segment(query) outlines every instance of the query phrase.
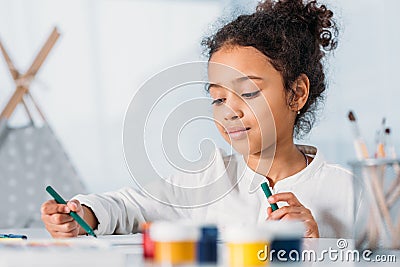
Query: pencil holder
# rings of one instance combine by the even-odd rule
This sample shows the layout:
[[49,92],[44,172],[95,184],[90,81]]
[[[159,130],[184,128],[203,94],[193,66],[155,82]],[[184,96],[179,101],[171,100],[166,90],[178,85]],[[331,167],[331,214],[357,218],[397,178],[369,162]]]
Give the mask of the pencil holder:
[[390,159],[366,159],[359,161],[353,161],[349,163],[353,170],[354,178],[353,188],[354,194],[354,213],[355,217],[354,232],[355,249],[361,250],[368,249],[372,250],[385,249],[400,249],[400,162],[398,159],[394,160]]

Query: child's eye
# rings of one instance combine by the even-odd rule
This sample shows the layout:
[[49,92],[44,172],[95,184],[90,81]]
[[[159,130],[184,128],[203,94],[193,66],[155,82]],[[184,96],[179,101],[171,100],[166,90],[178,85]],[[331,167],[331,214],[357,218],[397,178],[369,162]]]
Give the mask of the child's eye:
[[225,100],[225,98],[218,98],[220,99],[216,99],[212,101],[211,105],[218,105],[222,104]]
[[249,93],[245,93],[241,95],[242,97],[247,98],[252,98],[257,96],[260,92],[259,90],[254,92]]

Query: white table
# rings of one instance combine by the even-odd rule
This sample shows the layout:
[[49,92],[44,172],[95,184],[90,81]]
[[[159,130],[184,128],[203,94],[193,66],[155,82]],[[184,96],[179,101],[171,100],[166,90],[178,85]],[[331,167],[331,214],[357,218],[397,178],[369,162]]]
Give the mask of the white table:
[[[139,233],[134,235],[123,235],[101,236],[95,241],[93,237],[87,236],[83,236],[73,240],[80,242],[93,242],[106,244],[106,248],[98,250],[89,250],[81,249],[67,252],[59,249],[49,252],[43,253],[39,250],[32,249],[28,251],[16,249],[12,250],[0,248],[0,266],[3,267],[41,266],[39,267],[50,266],[62,267],[65,266],[86,266],[90,265],[97,266],[129,267],[152,266],[151,264],[143,262],[142,255],[142,238]],[[396,258],[396,262],[387,263],[367,262],[363,261],[359,262],[351,260],[349,262],[340,260],[340,257],[335,261],[330,259],[329,254],[330,250],[333,255],[343,255],[344,258],[353,251],[353,244],[352,240],[345,240],[346,248],[339,249],[337,243],[338,239],[304,239],[303,246],[303,250],[314,251],[316,256],[310,261],[283,264],[281,263],[271,262],[270,266],[357,266],[400,266],[400,251],[389,251],[381,252],[380,255],[392,255]],[[27,235],[29,240],[53,240],[44,228],[36,229],[14,229],[0,230],[0,233],[6,233],[23,234]],[[222,255],[224,250],[224,244],[220,244],[219,248]],[[4,257],[14,259],[12,264],[8,261],[4,261]],[[373,260],[376,255],[372,255],[368,257]],[[335,254],[333,250],[339,251]],[[327,252],[323,253],[324,249]]]

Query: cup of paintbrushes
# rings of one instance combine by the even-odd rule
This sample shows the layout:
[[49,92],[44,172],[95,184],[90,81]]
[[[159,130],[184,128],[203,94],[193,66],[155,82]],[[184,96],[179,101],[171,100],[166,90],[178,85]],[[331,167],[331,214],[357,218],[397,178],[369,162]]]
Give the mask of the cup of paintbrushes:
[[398,166],[400,160],[396,159],[374,158],[367,159],[349,162],[349,164],[352,168],[354,176],[353,184],[354,198],[354,213],[355,217],[354,232],[354,237],[356,248],[360,250],[368,249],[372,250],[387,249],[400,249],[400,181],[400,174],[394,166]]

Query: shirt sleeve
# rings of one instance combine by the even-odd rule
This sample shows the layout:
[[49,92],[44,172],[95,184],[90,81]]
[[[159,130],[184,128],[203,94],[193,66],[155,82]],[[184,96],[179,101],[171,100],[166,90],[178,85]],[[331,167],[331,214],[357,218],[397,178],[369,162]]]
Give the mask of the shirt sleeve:
[[100,194],[80,195],[75,196],[74,199],[76,199],[82,204],[92,209],[99,223],[95,233],[100,235],[115,234],[123,234],[136,233],[140,225],[147,221],[152,221],[160,219],[171,220],[184,216],[180,210],[161,203],[139,191],[130,187],[126,187],[117,191]]
[[[144,222],[149,222],[159,220],[188,220],[196,218],[196,221],[204,219],[210,206],[201,209],[199,204],[208,203],[207,196],[212,195],[213,190],[218,191],[214,194],[219,197],[219,191],[229,192],[220,186],[230,187],[226,182],[221,185],[222,180],[210,190],[207,190],[216,177],[225,176],[225,166],[222,155],[218,150],[212,165],[204,171],[197,173],[191,174],[184,172],[178,172],[162,180],[155,180],[146,185],[146,189],[152,189],[148,195],[145,191],[127,187],[123,188],[117,191],[98,194],[82,195],[78,195],[74,197],[82,204],[92,209],[99,223],[95,233],[100,235],[113,234],[123,234],[136,233],[140,225]],[[168,190],[165,186],[165,182],[174,185]],[[194,185],[198,185],[199,190]]]

